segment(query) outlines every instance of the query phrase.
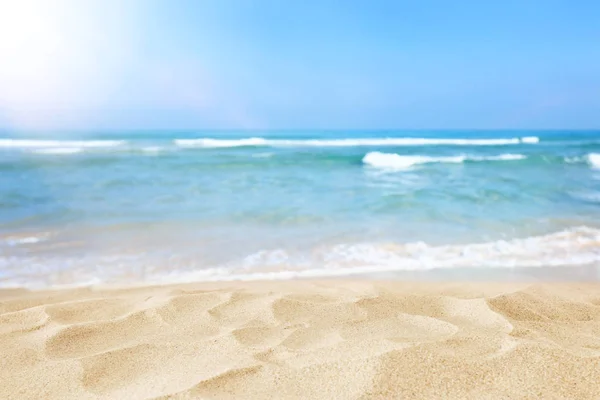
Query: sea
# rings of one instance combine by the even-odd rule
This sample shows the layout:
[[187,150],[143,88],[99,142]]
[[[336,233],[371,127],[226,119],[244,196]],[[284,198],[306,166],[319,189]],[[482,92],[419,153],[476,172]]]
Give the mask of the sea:
[[158,131],[62,132],[0,132],[0,287],[44,288],[69,286],[155,284],[203,281],[260,280],[303,278],[321,279],[369,276],[383,279],[456,276],[466,279],[473,276],[492,279],[500,275],[549,277],[559,270],[561,279],[598,279],[600,262],[600,131],[498,131],[442,130],[420,131],[391,130],[287,131]]

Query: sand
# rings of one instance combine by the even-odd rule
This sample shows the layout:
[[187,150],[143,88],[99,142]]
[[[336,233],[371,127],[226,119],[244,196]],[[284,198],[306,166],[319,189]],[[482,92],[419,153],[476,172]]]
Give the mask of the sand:
[[0,290],[0,398],[39,399],[237,398],[272,399],[600,399],[600,284],[420,283],[333,280],[318,282],[306,281],[204,284],[122,289],[76,289],[47,292]]

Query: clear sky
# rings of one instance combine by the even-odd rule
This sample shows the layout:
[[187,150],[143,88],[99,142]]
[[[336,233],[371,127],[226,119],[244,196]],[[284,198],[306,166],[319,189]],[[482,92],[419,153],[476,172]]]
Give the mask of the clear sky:
[[307,128],[358,129],[367,128],[600,128],[600,0],[449,1],[419,0],[412,1],[310,0],[0,0],[0,126],[10,128],[71,129],[218,128],[250,129]]

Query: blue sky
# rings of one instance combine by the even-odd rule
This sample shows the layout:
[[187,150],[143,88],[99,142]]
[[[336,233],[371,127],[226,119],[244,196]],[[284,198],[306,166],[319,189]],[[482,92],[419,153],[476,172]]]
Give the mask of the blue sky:
[[150,0],[88,0],[24,0],[28,8],[14,4],[0,7],[0,64],[0,126],[12,128],[134,129],[157,128],[193,129],[198,128],[269,129],[288,128],[353,129],[370,128],[600,128],[600,1],[348,1]]

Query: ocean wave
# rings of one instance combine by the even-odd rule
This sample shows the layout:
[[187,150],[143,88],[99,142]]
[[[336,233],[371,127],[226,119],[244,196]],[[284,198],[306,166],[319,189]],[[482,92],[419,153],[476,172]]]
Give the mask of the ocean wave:
[[539,138],[537,137],[522,137],[521,140],[522,143],[532,144],[536,144],[539,143]]
[[75,154],[83,152],[85,148],[77,147],[57,147],[55,148],[46,148],[34,149],[30,152],[37,154],[45,154],[60,155]]
[[480,157],[476,156],[472,156],[467,158],[468,160],[479,161],[505,161],[518,160],[522,160],[527,158],[527,156],[520,154],[500,154],[502,155],[494,156],[484,156]]
[[393,169],[406,169],[420,164],[435,163],[462,163],[465,161],[505,161],[526,159],[526,156],[519,154],[504,154],[496,156],[467,156],[463,155],[443,157],[435,157],[412,155],[400,155],[393,153],[369,152],[363,157],[362,162],[373,167]]
[[268,146],[268,141],[262,138],[232,139],[219,139],[201,138],[199,139],[175,139],[174,142],[177,146],[186,147],[216,148],[238,147],[261,146]]
[[209,138],[187,139],[174,139],[175,145],[183,147],[214,148],[248,147],[252,146],[289,147],[348,147],[371,146],[419,146],[432,145],[477,146],[488,146],[526,144],[533,144],[539,142],[539,138],[535,137],[512,138],[502,139],[467,139],[433,138],[378,138],[314,139],[268,139],[258,137],[239,139],[219,139]]
[[35,154],[52,155],[68,155],[81,153],[92,154],[99,153],[105,155],[113,153],[120,154],[130,153],[135,154],[157,155],[166,151],[170,148],[166,147],[160,146],[127,146],[105,143],[94,142],[85,146],[76,146],[77,142],[69,142],[68,146],[62,147],[46,146],[48,147],[23,147],[21,149],[29,153]]
[[364,243],[352,244],[342,244],[318,251],[320,258],[308,263],[306,259],[297,260],[283,249],[268,251],[261,251],[246,257],[237,265],[211,268],[184,273],[171,273],[167,276],[162,276],[156,282],[224,281],[243,280],[281,280],[297,278],[335,277],[362,274],[373,274],[387,272],[418,271],[458,268],[505,268],[577,266],[600,263],[600,230],[583,226],[546,235],[518,239],[461,245],[432,246],[422,242],[399,244]]
[[327,254],[325,267],[349,266],[366,263],[370,264],[395,266],[399,269],[415,270],[420,269],[463,267],[518,267],[579,265],[600,262],[600,230],[582,226],[550,234],[525,238],[463,245],[431,246],[422,242],[394,245],[365,244],[336,246]]
[[17,246],[21,245],[34,244],[47,240],[52,234],[45,232],[37,235],[23,236],[7,236],[0,238],[0,245],[5,244],[9,246]]
[[565,163],[570,164],[575,164],[580,163],[585,161],[585,158],[577,156],[572,156],[574,157],[564,157],[564,159]]
[[116,147],[125,144],[126,142],[122,140],[81,140],[77,141],[71,140],[40,140],[18,139],[0,139],[0,148],[32,148],[36,149],[47,148],[59,148],[63,149],[70,148],[97,148]]
[[[460,268],[484,269],[489,268],[504,268],[561,267],[591,265],[600,265],[600,229],[581,226],[549,234],[517,239],[453,245],[431,245],[423,242],[401,243],[345,243],[329,246],[320,246],[307,252],[289,251],[285,249],[272,249],[260,251],[224,264],[201,266],[194,258],[178,260],[170,259],[168,272],[163,269],[165,262],[151,253],[90,255],[74,258],[37,257],[31,254],[24,257],[0,257],[0,265],[7,271],[15,270],[14,278],[5,280],[3,284],[12,285],[19,281],[31,283],[29,275],[23,276],[19,275],[22,265],[30,265],[39,269],[37,285],[44,286],[59,284],[87,285],[93,276],[95,284],[106,283],[130,282],[130,271],[139,271],[141,265],[152,273],[146,273],[140,284],[169,283],[200,281],[269,280],[301,278],[337,277],[361,274],[375,274],[388,272],[421,271]],[[29,245],[38,242],[37,236],[6,237],[8,246]],[[60,267],[54,272],[57,265],[68,265],[77,273],[64,282]],[[118,275],[114,268],[99,268],[99,266],[114,266],[115,262],[120,266]]]
[[587,161],[593,168],[597,168],[600,169],[600,153],[591,153],[587,155]]

